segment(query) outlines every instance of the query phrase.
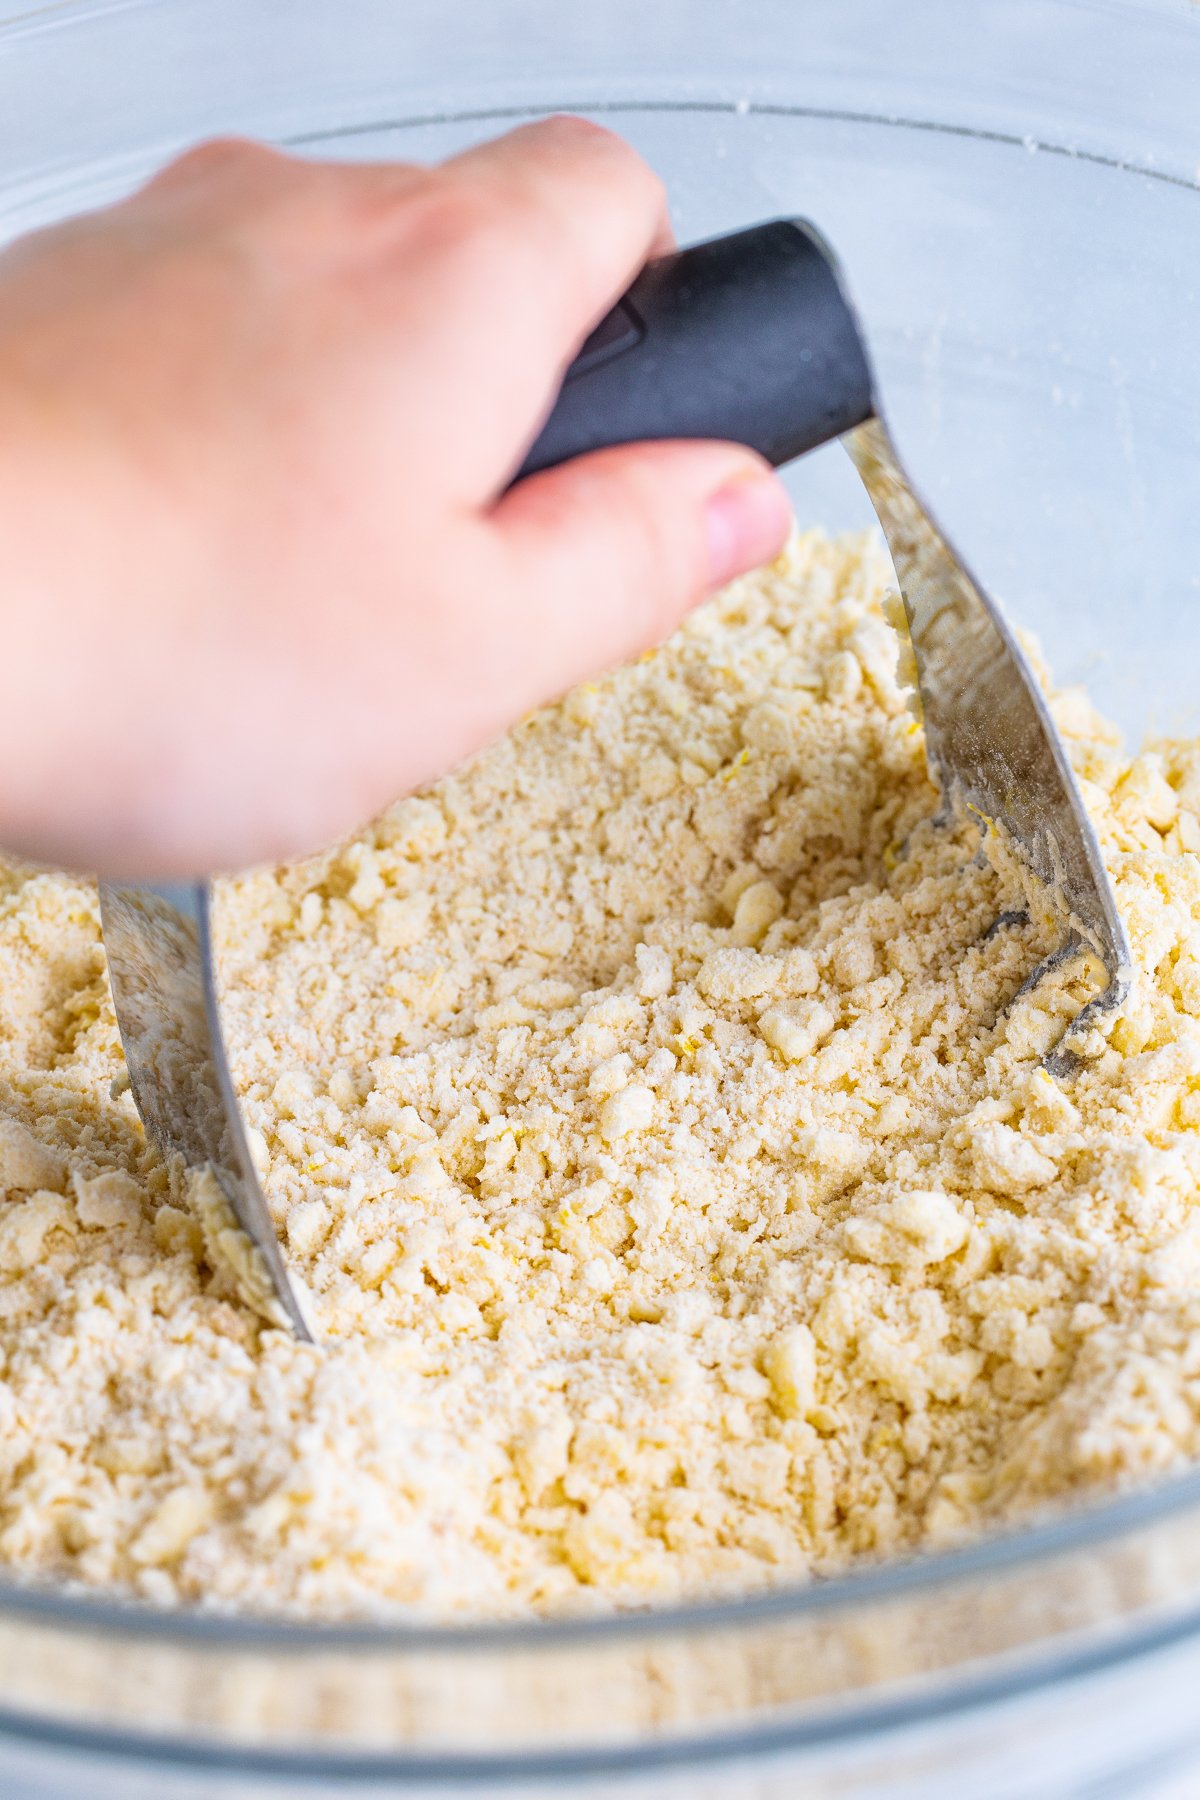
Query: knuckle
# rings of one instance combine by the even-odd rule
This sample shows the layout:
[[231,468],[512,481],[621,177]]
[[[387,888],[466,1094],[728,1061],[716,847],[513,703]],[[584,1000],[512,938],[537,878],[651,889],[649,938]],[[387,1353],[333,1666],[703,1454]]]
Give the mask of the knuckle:
[[[659,480],[655,462],[639,467],[635,510],[641,565],[646,572],[646,603],[656,625],[667,631],[676,621],[680,601],[696,599],[707,587],[707,559],[700,505],[695,499],[677,493],[672,499],[670,485]],[[653,458],[657,454],[652,448],[647,454]]]
[[363,166],[336,164],[321,165],[329,174],[340,203],[352,224],[368,228],[378,226],[390,231],[396,226],[397,218],[413,207],[420,207],[429,172],[409,163]]
[[496,226],[496,200],[478,179],[464,175],[453,169],[430,170],[423,198],[433,223],[447,242],[456,243],[469,242]]
[[554,114],[544,122],[547,128],[567,141],[592,154],[603,156],[617,167],[622,178],[639,187],[649,200],[666,203],[666,188],[662,179],[628,140],[607,126],[578,115]]
[[457,253],[472,248],[497,233],[496,208],[490,196],[480,190],[480,185],[450,169],[431,169],[423,172],[424,178],[416,183],[410,195],[409,227],[426,248]]
[[461,175],[453,171],[439,171],[419,202],[415,227],[425,248],[452,258],[464,281],[486,285],[501,294],[533,279],[535,269],[562,265],[562,240],[553,216],[536,195],[521,189],[505,188],[474,175]]
[[597,460],[596,477],[607,489],[607,512],[612,518],[624,576],[634,590],[637,601],[652,615],[672,613],[678,594],[694,586],[687,522],[679,517],[679,510],[663,504],[662,492],[637,449],[627,449]]
[[252,165],[266,166],[270,162],[284,160],[279,153],[256,141],[231,135],[212,138],[191,146],[169,162],[156,179],[160,182],[184,182],[221,174]]
[[608,127],[582,115],[563,111],[549,114],[532,128],[548,134],[555,134],[561,139],[577,142],[582,145],[592,144],[610,148],[623,146],[624,141]]

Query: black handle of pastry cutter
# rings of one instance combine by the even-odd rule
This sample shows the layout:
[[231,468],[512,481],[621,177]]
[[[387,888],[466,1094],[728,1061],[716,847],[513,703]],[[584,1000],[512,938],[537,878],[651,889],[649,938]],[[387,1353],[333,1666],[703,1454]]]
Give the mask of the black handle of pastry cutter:
[[566,372],[556,403],[514,480],[599,448],[648,439],[713,438],[745,443],[777,467],[860,424],[875,412],[871,370],[860,331],[835,261],[820,235],[803,220],[776,220],[686,248],[647,264],[624,296],[595,328]]

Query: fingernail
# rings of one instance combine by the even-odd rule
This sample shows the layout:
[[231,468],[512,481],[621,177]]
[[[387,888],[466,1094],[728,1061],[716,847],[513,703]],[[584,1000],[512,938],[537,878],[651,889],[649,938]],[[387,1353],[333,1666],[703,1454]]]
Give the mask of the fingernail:
[[752,467],[733,477],[708,498],[705,509],[710,585],[715,588],[774,557],[783,545],[790,526],[790,508],[785,491],[773,474]]

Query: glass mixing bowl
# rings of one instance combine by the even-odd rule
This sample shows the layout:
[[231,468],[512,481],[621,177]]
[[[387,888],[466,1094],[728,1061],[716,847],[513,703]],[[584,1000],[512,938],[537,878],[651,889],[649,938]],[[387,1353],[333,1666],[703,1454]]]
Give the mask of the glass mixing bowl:
[[[1200,9],[1184,0],[1026,0],[964,8],[949,0],[608,0],[596,9],[525,0],[0,0],[0,236],[119,194],[180,145],[218,130],[254,133],[316,154],[431,158],[530,114],[563,107],[595,114],[628,135],[666,175],[682,239],[783,213],[813,216],[840,250],[864,315],[899,442],[942,517],[1017,620],[1039,632],[1059,679],[1081,679],[1130,735],[1200,728],[1194,673],[1200,666],[1200,358],[1193,353],[1200,278]],[[527,1789],[702,1796],[1193,1794],[1200,1791],[1200,1472],[970,1549],[737,1604],[581,1623],[459,1629],[321,1628],[159,1613],[9,1585],[0,1590],[0,1793],[101,1797]],[[800,518],[840,526],[868,518],[855,478],[835,446],[790,473]]]

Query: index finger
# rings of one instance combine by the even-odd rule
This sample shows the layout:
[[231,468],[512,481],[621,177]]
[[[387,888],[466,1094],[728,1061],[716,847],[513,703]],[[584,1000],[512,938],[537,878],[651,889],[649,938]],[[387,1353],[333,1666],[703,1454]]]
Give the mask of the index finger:
[[590,331],[649,258],[670,248],[673,243],[662,182],[631,146],[612,132],[578,118],[563,116],[528,124],[451,159],[436,174],[430,196],[432,232],[422,249],[422,302],[433,336],[452,346],[456,386],[487,401],[470,412],[470,442],[455,445],[454,464],[474,501],[491,494],[515,465],[548,410],[567,364]]
[[[627,254],[645,260],[675,247],[664,182],[628,141],[607,128],[576,114],[557,114],[518,127],[446,160],[441,168],[487,187],[497,204],[515,213],[532,207],[553,217],[574,238],[584,275],[599,237],[614,250],[623,238]],[[601,259],[593,268],[602,288],[611,278]]]

